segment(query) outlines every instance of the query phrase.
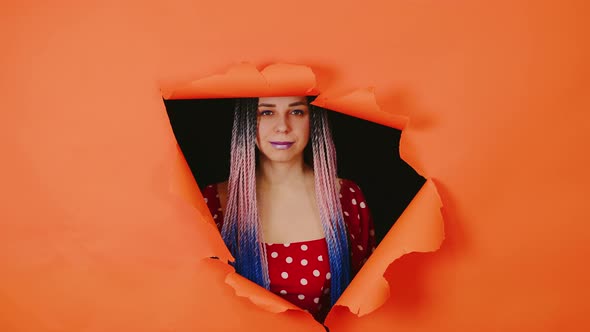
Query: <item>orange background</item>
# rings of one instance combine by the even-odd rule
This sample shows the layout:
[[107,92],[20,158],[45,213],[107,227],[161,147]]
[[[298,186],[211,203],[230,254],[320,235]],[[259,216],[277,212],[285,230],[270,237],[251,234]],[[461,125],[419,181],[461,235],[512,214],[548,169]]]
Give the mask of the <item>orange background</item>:
[[445,239],[438,252],[405,254],[384,272],[392,294],[380,308],[359,318],[340,306],[327,318],[331,331],[524,331],[589,330],[586,299],[590,298],[586,263],[589,253],[588,160],[590,88],[589,3],[578,1],[497,1],[490,5],[468,1],[363,1],[358,3],[303,1],[197,2],[173,0],[163,2],[150,1],[52,2],[2,5],[0,68],[1,149],[0,246],[0,331],[205,331],[246,330],[324,331],[306,313],[295,310],[275,314],[252,304],[248,298],[237,296],[225,280],[231,269],[208,256],[229,257],[215,229],[207,223],[209,217],[178,196],[182,188],[195,191],[189,177],[182,181],[177,156],[176,143],[164,109],[161,91],[177,84],[225,72],[230,66],[246,61],[260,67],[277,62],[308,65],[316,75],[319,90],[327,96],[341,96],[357,89],[373,88],[379,107],[393,116],[410,116],[402,137],[401,149],[404,159],[435,184],[443,204]]

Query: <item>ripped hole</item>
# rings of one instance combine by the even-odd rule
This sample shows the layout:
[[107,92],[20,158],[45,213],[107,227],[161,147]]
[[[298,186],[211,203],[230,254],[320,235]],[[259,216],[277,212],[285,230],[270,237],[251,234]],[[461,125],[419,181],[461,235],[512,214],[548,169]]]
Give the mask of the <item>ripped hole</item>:
[[385,126],[336,112],[328,112],[338,156],[338,171],[340,177],[350,179],[356,182],[363,191],[374,219],[377,244],[380,242],[426,181],[413,168],[400,158],[399,149],[401,130]]
[[[336,146],[339,177],[353,180],[362,189],[374,219],[377,244],[382,239],[426,181],[398,155],[401,130],[385,126],[336,112],[332,111],[328,113],[334,140]],[[231,132],[235,98],[218,99],[164,100],[165,105],[176,139],[201,190],[209,184],[225,181],[229,177]]]
[[[337,151],[338,177],[355,181],[362,190],[374,221],[376,242],[380,242],[426,181],[399,157],[400,130],[392,128],[333,111],[328,113],[334,141]],[[201,191],[208,185],[226,181],[229,175],[231,134],[235,99],[220,99],[163,100],[177,141]]]

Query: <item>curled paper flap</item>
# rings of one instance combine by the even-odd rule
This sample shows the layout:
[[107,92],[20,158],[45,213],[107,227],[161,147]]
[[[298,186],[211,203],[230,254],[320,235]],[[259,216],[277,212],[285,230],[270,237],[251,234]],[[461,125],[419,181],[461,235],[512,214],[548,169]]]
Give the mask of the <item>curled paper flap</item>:
[[[424,246],[434,251],[442,240],[442,228],[438,234],[437,221],[442,226],[442,218],[440,214],[440,201],[433,183],[427,182],[401,217],[397,225],[383,241],[336,304],[340,306],[347,306],[352,312],[363,315],[375,310],[389,297],[389,290],[383,275],[387,266],[403,254],[413,251],[427,251]],[[194,81],[190,84],[176,90],[170,95],[170,99],[191,98],[207,98],[222,92],[224,97],[232,97],[274,95],[299,95],[315,92],[315,78],[311,69],[305,66],[277,64],[267,66],[260,73],[253,65],[243,64],[230,68],[224,75],[215,75]],[[339,96],[320,94],[313,103],[318,106],[392,127],[403,128],[407,121],[407,117],[384,112],[377,104],[373,88],[364,88]],[[235,289],[236,295],[247,298],[253,303],[264,309],[274,313],[301,309],[235,273],[229,273],[226,278],[226,283]],[[216,225],[211,217],[200,193],[195,191],[196,184],[187,173],[188,167],[181,165],[184,160],[180,155],[179,164],[173,171],[175,183],[184,179],[188,182],[183,186],[177,184],[173,187],[186,201],[199,200],[191,203],[211,225]],[[425,238],[419,238],[424,234],[433,235]],[[374,286],[364,288],[368,283]],[[386,244],[386,249],[381,248]]]
[[347,94],[339,96],[329,96],[320,94],[312,104],[370,121],[394,128],[401,129],[405,127],[407,121],[407,117],[387,112],[381,109],[377,103],[373,88],[365,88],[355,90]]
[[202,219],[206,220],[213,225],[216,223],[211,219],[205,218],[206,214],[201,213],[208,210],[197,184],[179,146],[176,145],[175,159],[170,172],[171,176],[170,181],[170,192],[182,198],[186,202],[196,208],[201,214]]
[[390,290],[387,282],[383,276],[390,264],[400,257],[411,252],[427,252],[437,250],[444,239],[444,229],[441,211],[442,205],[434,183],[429,179],[414,198],[379,245],[342,295],[335,305],[348,307],[351,312],[363,316],[373,311],[383,304],[390,296]]
[[[389,294],[387,283],[383,278],[383,274],[388,265],[404,253],[421,250],[425,241],[431,246],[438,245],[442,239],[442,234],[437,238],[418,239],[404,230],[411,228],[419,238],[421,227],[425,228],[427,234],[437,234],[436,230],[430,230],[434,221],[424,217],[433,213],[436,217],[434,223],[440,220],[440,204],[433,203],[432,198],[436,196],[436,202],[440,203],[433,184],[428,181],[398,222],[400,223],[382,243],[372,257],[343,294],[337,305],[349,307],[351,311],[362,315],[374,310],[388,298]],[[177,90],[171,96],[175,98],[190,96],[194,98],[207,98],[211,91],[224,91],[224,97],[257,96],[267,93],[279,95],[297,95],[304,91],[309,94],[315,85],[315,79],[310,67],[278,64],[266,66],[260,73],[252,65],[242,65],[230,68],[225,75],[215,75],[194,81],[190,86]],[[330,97],[324,94],[317,97],[313,104],[326,108],[386,125],[403,127],[407,119],[403,116],[398,116],[382,111],[376,102],[373,88],[358,89],[344,96]],[[253,303],[271,312],[283,312],[289,309],[301,309],[233,272],[226,277],[226,283],[235,289],[236,295],[248,298]],[[181,176],[191,183],[184,187],[176,185],[176,190],[188,200],[200,200],[194,204],[208,222],[214,225],[201,195],[192,190],[196,185],[186,173],[188,168],[180,165],[175,169],[178,174],[172,179],[176,179]],[[369,292],[363,288],[363,284],[373,284]],[[260,85],[262,77],[268,85]],[[388,249],[380,249],[385,244]]]
[[232,66],[223,74],[214,75],[185,84],[163,91],[164,99],[193,99],[250,97],[269,96],[291,96],[316,94],[315,86],[316,84],[315,75],[308,66],[289,64],[272,64],[259,71],[253,64],[241,64]]
[[225,281],[229,285],[235,290],[236,295],[248,298],[251,302],[268,311],[275,313],[284,312],[288,310],[296,310],[303,311],[300,308],[254,283],[234,272],[227,275]]
[[222,239],[218,236],[217,226],[209,211],[202,195],[180,148],[177,144],[176,149],[175,158],[170,171],[170,193],[182,200],[183,204],[194,207],[199,216],[197,223],[200,221],[208,224],[207,228],[212,236],[210,243],[213,247],[214,254],[210,255],[217,257],[223,261],[233,261],[234,259],[225,245]]

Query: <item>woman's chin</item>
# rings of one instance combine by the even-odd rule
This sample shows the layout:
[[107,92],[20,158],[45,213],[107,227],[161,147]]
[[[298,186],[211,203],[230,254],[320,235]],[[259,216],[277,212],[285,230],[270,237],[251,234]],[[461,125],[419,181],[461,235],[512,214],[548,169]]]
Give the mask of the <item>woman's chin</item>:
[[265,156],[268,161],[280,163],[284,163],[293,162],[301,160],[302,161],[303,160],[303,156],[302,152],[285,150],[278,150],[274,151],[269,152],[271,153],[265,154]]
[[293,157],[295,156],[288,155],[284,155],[280,156],[275,155],[273,156],[267,156],[268,160],[272,162],[283,163],[293,162],[294,161],[298,159]]

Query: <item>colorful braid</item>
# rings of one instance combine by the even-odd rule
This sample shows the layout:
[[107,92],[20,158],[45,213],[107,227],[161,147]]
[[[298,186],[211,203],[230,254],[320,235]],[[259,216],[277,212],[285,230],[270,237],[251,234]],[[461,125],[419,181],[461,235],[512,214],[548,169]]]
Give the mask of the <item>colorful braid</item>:
[[[239,99],[236,104],[232,134],[229,186],[229,195],[222,230],[222,236],[230,251],[236,260],[234,266],[239,274],[268,289],[270,285],[266,252],[262,237],[262,228],[258,216],[256,194],[256,150],[255,145],[257,121],[257,98]],[[311,145],[312,143],[315,188],[322,226],[324,231],[329,253],[331,280],[331,304],[333,305],[350,282],[350,266],[347,234],[336,184],[337,178],[336,154],[327,119],[327,112],[323,109],[310,105]]]
[[329,254],[331,279],[331,305],[335,303],[349,283],[351,274],[347,233],[336,183],[337,177],[336,152],[331,133],[329,128],[326,110],[310,104],[311,116],[310,120],[316,196]]
[[266,250],[262,238],[262,228],[258,217],[256,193],[256,165],[255,148],[257,121],[257,99],[239,99],[236,104],[232,132],[230,167],[230,173],[228,183],[228,200],[221,234],[229,250],[236,260],[234,266],[237,273],[267,289],[270,287]]

